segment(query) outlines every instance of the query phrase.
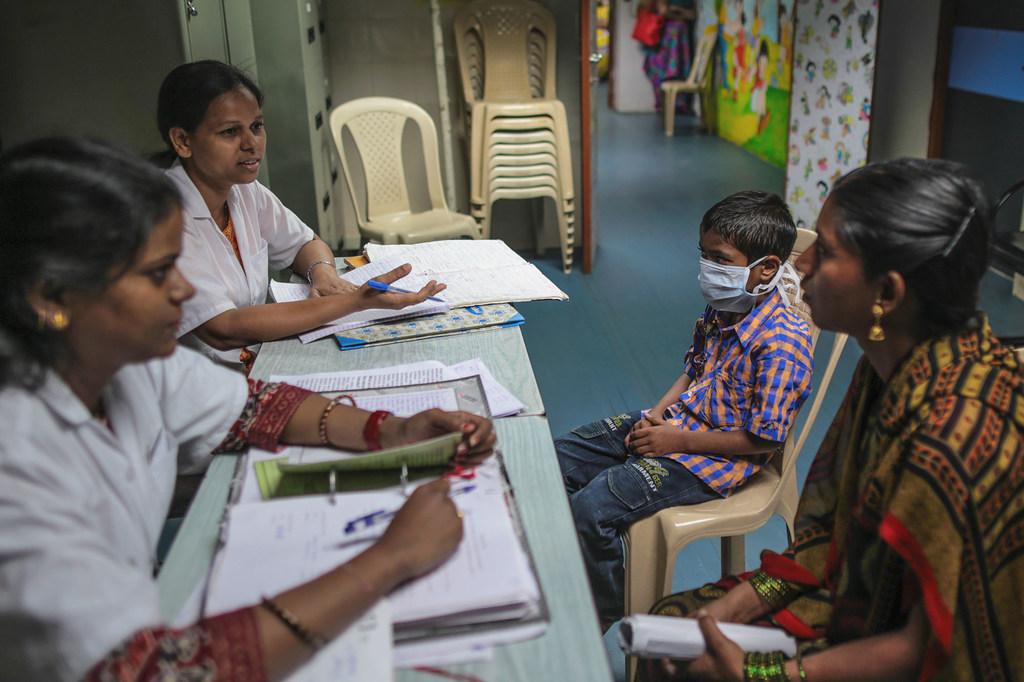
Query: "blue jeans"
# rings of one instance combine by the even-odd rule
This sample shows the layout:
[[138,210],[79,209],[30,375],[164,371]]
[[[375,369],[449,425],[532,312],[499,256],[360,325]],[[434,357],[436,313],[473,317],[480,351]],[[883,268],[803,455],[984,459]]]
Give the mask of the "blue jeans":
[[671,506],[703,502],[721,497],[681,464],[666,457],[650,458],[632,456],[626,451],[625,438],[642,413],[636,411],[581,426],[555,440],[555,446],[598,612],[603,625],[607,626],[624,616],[624,549],[620,535],[634,522]]

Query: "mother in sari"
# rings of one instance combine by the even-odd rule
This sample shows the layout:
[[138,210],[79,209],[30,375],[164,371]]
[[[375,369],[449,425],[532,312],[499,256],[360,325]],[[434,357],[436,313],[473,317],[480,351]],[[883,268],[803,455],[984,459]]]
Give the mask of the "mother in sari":
[[[895,680],[899,679],[1000,680],[1024,679],[1024,621],[1020,616],[1024,578],[1024,374],[1013,352],[1000,344],[977,306],[979,285],[988,265],[992,211],[981,186],[961,165],[940,161],[898,160],[857,169],[838,182],[820,212],[817,243],[797,261],[815,323],[824,329],[848,333],[864,350],[846,396],[809,471],[798,508],[794,541],[781,555],[765,551],[759,571],[663,599],[651,611],[665,615],[697,615],[708,650],[694,662],[648,661],[648,677],[735,680]],[[782,653],[745,654],[722,634],[714,621],[770,624],[784,628],[800,640],[798,656],[787,660]]]

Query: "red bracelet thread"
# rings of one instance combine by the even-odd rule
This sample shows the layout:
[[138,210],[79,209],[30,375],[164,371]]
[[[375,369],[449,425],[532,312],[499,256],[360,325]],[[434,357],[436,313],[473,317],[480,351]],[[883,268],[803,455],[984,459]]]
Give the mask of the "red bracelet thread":
[[381,410],[377,410],[370,415],[364,427],[363,434],[368,450],[377,450],[381,449],[379,440],[380,430],[380,426],[383,420],[392,414],[392,412]]

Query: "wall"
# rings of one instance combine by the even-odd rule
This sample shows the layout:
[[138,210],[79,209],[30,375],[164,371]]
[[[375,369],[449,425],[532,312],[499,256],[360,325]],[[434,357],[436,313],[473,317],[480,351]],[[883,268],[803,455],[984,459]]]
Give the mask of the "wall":
[[611,101],[610,105],[613,110],[625,113],[651,113],[655,111],[655,103],[652,85],[643,71],[644,50],[642,45],[631,37],[635,19],[638,0],[614,0],[611,28],[613,45],[610,78]]
[[[324,0],[330,40],[333,101],[337,104],[363,96],[389,96],[410,100],[422,106],[434,119],[440,136],[444,134],[441,124],[428,0],[376,0],[371,3],[364,0]],[[580,107],[579,66],[580,54],[578,2],[540,2],[552,11],[558,28],[556,80],[558,97],[565,105],[570,131],[575,182],[579,196],[580,158]],[[453,134],[452,144],[456,183],[457,210],[468,213],[468,152],[466,144],[466,129],[452,24],[454,13],[464,2],[443,1],[441,5],[441,22],[444,42],[448,93]],[[492,222],[492,236],[504,239],[515,249],[531,247],[534,242],[528,201],[502,201],[497,203]],[[546,248],[557,248],[559,243],[552,202],[548,201],[541,242]],[[351,248],[359,242],[349,197],[344,197],[345,246]]]
[[902,157],[927,157],[930,116],[933,99],[940,3],[930,0],[899,0],[881,3],[880,11],[869,161],[879,161]]
[[157,92],[165,74],[184,59],[177,3],[118,0],[100,5],[73,0],[5,3],[0,29],[0,137],[5,148],[36,137],[54,134],[80,134],[100,137],[140,150],[157,150],[163,147],[156,128],[155,116]]

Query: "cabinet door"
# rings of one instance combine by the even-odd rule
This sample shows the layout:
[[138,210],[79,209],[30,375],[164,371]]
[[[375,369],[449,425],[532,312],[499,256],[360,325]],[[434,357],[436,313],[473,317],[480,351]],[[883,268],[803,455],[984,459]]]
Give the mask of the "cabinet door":
[[213,59],[227,62],[229,60],[223,7],[220,0],[181,0],[179,4],[183,27],[183,37],[186,59],[190,61]]

